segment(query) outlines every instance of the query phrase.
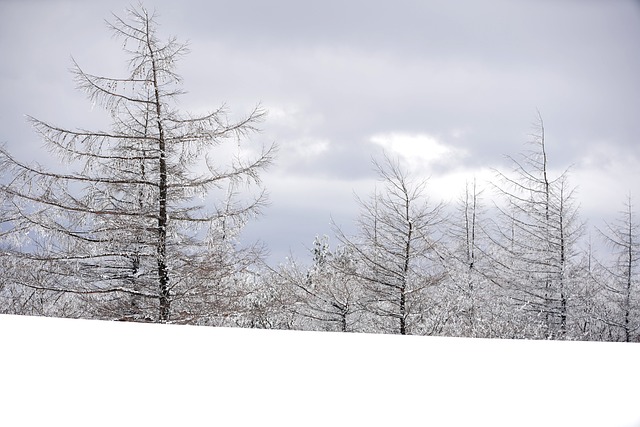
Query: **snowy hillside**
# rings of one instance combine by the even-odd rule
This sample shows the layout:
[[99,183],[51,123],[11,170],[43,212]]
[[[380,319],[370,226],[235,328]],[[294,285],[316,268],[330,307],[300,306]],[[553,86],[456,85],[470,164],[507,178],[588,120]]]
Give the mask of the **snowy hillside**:
[[0,425],[129,426],[195,426],[199,425],[296,426],[391,426],[414,425],[445,426],[500,426],[627,427],[640,426],[640,345],[619,343],[514,341],[214,328],[59,319],[2,315],[0,321],[2,379],[0,383]]

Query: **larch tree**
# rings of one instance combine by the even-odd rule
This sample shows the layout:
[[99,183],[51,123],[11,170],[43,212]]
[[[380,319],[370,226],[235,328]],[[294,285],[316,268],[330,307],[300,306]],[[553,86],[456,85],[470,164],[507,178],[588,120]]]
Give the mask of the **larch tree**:
[[615,322],[610,320],[617,316],[611,314],[611,295],[607,289],[610,277],[607,271],[608,267],[604,265],[593,242],[591,233],[589,233],[585,243],[581,264],[581,284],[577,288],[577,294],[574,299],[579,303],[575,304],[575,328],[572,338],[581,340],[614,341],[617,332]]
[[515,167],[512,174],[497,172],[499,182],[494,186],[504,203],[497,206],[503,218],[493,238],[500,248],[501,259],[494,259],[496,270],[493,279],[508,295],[520,312],[529,315],[521,320],[523,328],[535,328],[523,334],[551,338],[566,338],[569,327],[570,306],[575,283],[578,251],[577,244],[583,233],[583,225],[580,221],[574,199],[574,189],[568,185],[568,170],[552,178],[548,165],[543,121],[540,115],[536,127],[537,131],[530,142],[534,148],[523,155],[521,160],[510,158]]
[[[5,251],[3,256],[20,260],[28,270],[16,277],[15,284],[38,290],[71,293],[91,305],[95,317],[145,319],[162,322],[183,320],[193,322],[215,310],[233,288],[236,275],[259,255],[252,248],[240,249],[236,238],[246,221],[259,212],[267,199],[258,175],[272,162],[274,146],[264,147],[251,157],[241,150],[240,142],[256,132],[266,113],[259,105],[242,119],[233,122],[223,106],[201,116],[179,111],[175,101],[183,93],[176,65],[187,52],[187,46],[173,38],[164,41],[159,38],[154,15],[141,7],[129,9],[127,19],[116,16],[108,24],[129,57],[127,74],[120,79],[86,73],[74,60],[73,74],[79,90],[85,92],[92,103],[105,108],[111,114],[112,126],[107,130],[68,129],[31,117],[31,122],[49,150],[66,164],[63,172],[51,171],[41,166],[21,162],[4,149],[0,150],[0,169],[6,174],[0,189],[4,199],[5,216],[10,219],[4,231],[16,241],[11,251]],[[213,156],[225,144],[239,149],[233,158]],[[245,184],[258,189],[248,194],[238,194]]]
[[482,197],[483,191],[478,189],[476,178],[466,183],[463,193],[457,202],[452,213],[448,217],[446,224],[445,237],[447,244],[446,255],[443,259],[443,265],[447,272],[447,293],[443,297],[453,301],[457,312],[455,319],[448,331],[451,335],[462,336],[484,336],[489,334],[486,330],[490,312],[492,308],[490,302],[495,299],[492,290],[488,288],[490,284],[483,276],[485,270],[490,267],[487,261],[487,238],[485,234],[485,225],[486,221]]
[[367,200],[358,199],[361,209],[358,221],[359,233],[355,236],[346,236],[340,229],[336,228],[337,237],[348,250],[355,264],[353,273],[364,289],[362,300],[363,310],[369,313],[377,331],[401,334],[422,334],[434,332],[432,312],[437,302],[429,297],[430,290],[442,280],[444,272],[438,259],[436,226],[442,222],[441,213],[443,205],[430,203],[425,194],[426,181],[412,181],[399,163],[385,156],[383,164],[374,160],[374,165],[384,189],[378,190]]
[[621,212],[617,221],[606,225],[605,229],[600,232],[607,245],[612,251],[611,261],[603,263],[605,273],[601,285],[604,290],[607,309],[602,315],[602,319],[617,332],[611,338],[627,342],[640,340],[640,292],[638,283],[640,278],[640,236],[638,232],[639,226],[635,219],[631,196],[629,196],[624,210]]
[[354,275],[354,262],[347,248],[339,247],[332,251],[329,245],[328,236],[316,236],[311,250],[312,258],[312,265],[306,268],[291,258],[275,272],[280,283],[287,288],[292,298],[289,309],[300,317],[300,323],[304,325],[304,329],[349,332],[360,331],[360,305],[362,289]]

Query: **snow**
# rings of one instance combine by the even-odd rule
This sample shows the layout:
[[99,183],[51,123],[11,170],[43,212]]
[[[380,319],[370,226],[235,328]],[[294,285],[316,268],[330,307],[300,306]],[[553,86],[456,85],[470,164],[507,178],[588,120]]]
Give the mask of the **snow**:
[[389,426],[414,425],[447,426],[500,426],[627,427],[640,426],[640,344],[498,340],[237,329],[95,321],[0,315],[0,425],[129,426],[190,426],[209,425],[232,426]]

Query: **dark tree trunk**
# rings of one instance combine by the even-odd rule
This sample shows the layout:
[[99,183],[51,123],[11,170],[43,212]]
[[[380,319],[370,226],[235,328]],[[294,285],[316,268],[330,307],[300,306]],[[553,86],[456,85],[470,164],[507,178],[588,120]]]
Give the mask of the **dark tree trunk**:
[[154,48],[151,42],[151,36],[149,32],[149,27],[147,24],[147,44],[149,49],[152,66],[155,101],[158,131],[159,159],[159,200],[158,223],[157,259],[159,287],[159,321],[164,322],[168,321],[170,316],[170,304],[169,277],[166,258],[166,244],[168,219],[167,212],[167,170],[166,147],[165,135],[162,120],[161,102],[157,72],[157,67]]

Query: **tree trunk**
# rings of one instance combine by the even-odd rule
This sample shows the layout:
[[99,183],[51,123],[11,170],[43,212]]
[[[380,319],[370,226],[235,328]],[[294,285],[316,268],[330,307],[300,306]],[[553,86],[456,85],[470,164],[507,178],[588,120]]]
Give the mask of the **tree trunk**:
[[159,321],[164,322],[168,321],[170,316],[170,305],[169,278],[166,257],[167,223],[168,223],[167,208],[167,167],[165,134],[162,119],[161,101],[157,73],[157,67],[154,47],[151,42],[151,36],[149,32],[149,27],[147,24],[146,29],[147,43],[149,50],[153,75],[153,80],[158,132],[159,158],[159,197],[157,258],[159,289]]

